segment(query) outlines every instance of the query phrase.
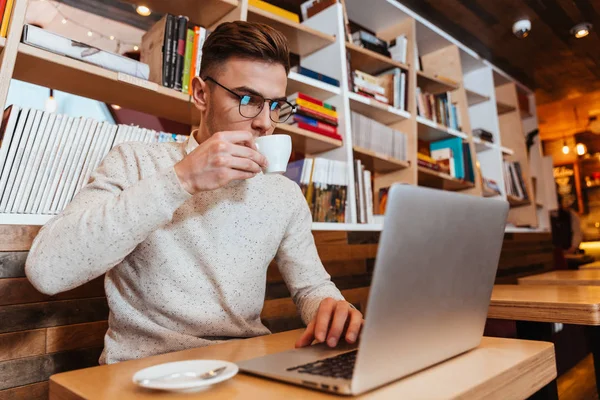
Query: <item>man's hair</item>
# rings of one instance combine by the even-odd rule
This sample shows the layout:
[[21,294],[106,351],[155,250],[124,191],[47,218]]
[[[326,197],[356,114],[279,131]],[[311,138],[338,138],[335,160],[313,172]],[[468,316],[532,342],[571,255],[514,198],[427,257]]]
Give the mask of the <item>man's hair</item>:
[[288,44],[285,36],[276,29],[264,24],[241,21],[221,23],[207,38],[202,48],[201,77],[213,74],[215,70],[231,57],[238,57],[253,60],[257,60],[280,64],[284,67],[287,75],[290,69]]

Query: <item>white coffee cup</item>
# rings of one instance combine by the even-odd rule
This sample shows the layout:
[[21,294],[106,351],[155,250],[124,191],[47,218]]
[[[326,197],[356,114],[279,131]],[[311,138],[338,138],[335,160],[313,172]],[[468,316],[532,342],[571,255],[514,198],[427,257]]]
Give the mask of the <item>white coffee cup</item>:
[[255,143],[259,152],[267,158],[268,164],[267,168],[264,171],[264,173],[277,173],[282,174],[286,171],[288,162],[291,155],[292,145],[291,138],[289,135],[279,134],[273,134],[275,135],[263,136],[256,139]]

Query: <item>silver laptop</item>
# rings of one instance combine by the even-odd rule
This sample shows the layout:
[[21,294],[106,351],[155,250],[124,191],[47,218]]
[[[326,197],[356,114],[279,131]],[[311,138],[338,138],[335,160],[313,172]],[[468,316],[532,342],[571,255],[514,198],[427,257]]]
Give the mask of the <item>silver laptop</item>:
[[503,200],[483,198],[433,189],[397,184],[390,188],[383,230],[380,240],[361,337],[358,345],[347,346],[342,338],[339,346],[331,350],[323,343],[239,362],[240,369],[245,372],[339,394],[356,395],[391,382],[477,347],[482,337],[503,240],[508,204]]

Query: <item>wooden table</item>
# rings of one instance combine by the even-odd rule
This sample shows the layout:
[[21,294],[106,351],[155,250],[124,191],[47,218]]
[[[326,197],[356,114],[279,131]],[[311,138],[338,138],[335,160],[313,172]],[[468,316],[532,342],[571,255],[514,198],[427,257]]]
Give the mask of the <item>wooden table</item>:
[[[273,399],[339,399],[344,397],[316,391],[240,373],[232,379],[199,393],[179,395],[166,392],[144,390],[131,383],[132,375],[140,369],[160,363],[191,359],[221,359],[235,362],[292,348],[302,330],[297,330],[244,340],[236,340],[204,348],[193,349],[109,365],[67,372],[52,376],[49,383],[50,400],[111,399],[127,400],[162,399]],[[484,337],[478,348],[403,379],[363,395],[361,399],[426,398],[431,400],[456,398],[467,399],[524,399],[557,377],[553,343]]]
[[536,275],[529,276],[517,279],[519,284],[536,285],[591,285],[596,286],[600,285],[600,270],[595,270],[592,269],[588,270],[558,270]]
[[[488,313],[489,318],[517,320],[517,334],[519,338],[525,339],[551,341],[553,323],[560,323],[586,326],[586,330],[593,354],[598,392],[600,393],[600,286],[555,285],[551,286],[535,284],[536,285],[496,285],[493,290]],[[582,271],[556,271],[560,272],[584,272]]]
[[596,261],[587,264],[581,265],[579,266],[579,270],[589,270],[600,269],[600,261]]

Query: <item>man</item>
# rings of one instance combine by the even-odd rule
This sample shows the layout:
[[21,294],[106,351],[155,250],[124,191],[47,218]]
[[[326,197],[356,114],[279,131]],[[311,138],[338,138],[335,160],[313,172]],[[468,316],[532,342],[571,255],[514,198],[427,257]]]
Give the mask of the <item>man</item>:
[[193,80],[193,100],[201,115],[201,124],[186,144],[122,144],[111,151],[86,186],[63,212],[44,226],[33,243],[26,265],[26,274],[34,286],[43,293],[52,294],[71,289],[104,274],[106,293],[111,312],[100,363],[109,363],[216,343],[220,340],[269,334],[260,319],[265,293],[267,267],[274,257],[307,329],[295,345],[307,346],[315,339],[335,347],[340,340],[356,342],[363,316],[344,300],[319,261],[311,231],[311,215],[299,187],[283,176],[261,174],[267,160],[255,149],[254,138],[271,134],[284,109],[289,59],[287,42],[282,34],[265,25],[242,22],[221,24],[207,39],[203,49],[202,76]]

